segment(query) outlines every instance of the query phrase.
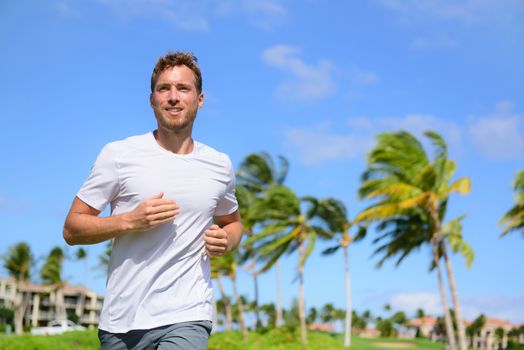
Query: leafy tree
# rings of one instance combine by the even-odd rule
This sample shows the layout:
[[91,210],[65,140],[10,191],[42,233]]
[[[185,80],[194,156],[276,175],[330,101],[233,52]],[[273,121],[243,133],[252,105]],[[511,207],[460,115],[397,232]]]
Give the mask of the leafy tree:
[[315,323],[319,315],[317,310],[315,307],[311,307],[307,316],[306,321],[307,324],[311,324]]
[[265,314],[267,318],[267,322],[266,326],[269,328],[274,327],[276,327],[276,308],[274,303],[267,303],[269,304],[264,304],[260,306],[260,310]]
[[291,308],[290,306],[289,310],[284,309],[283,312],[284,322],[286,329],[293,334],[298,327],[300,327],[299,303],[299,302],[295,297],[292,301]]
[[3,264],[9,275],[15,279],[15,284],[17,292],[14,302],[14,318],[15,334],[23,334],[23,317],[30,302],[30,293],[23,292],[21,286],[30,281],[30,271],[34,263],[34,258],[29,245],[23,241],[10,247],[6,255],[2,256]]
[[472,347],[475,347],[474,341],[475,337],[479,334],[484,326],[485,326],[486,320],[485,315],[481,314],[471,323],[466,327],[466,333],[470,338],[472,343]]
[[500,221],[500,224],[506,226],[501,234],[502,237],[511,231],[520,231],[524,236],[524,170],[517,172],[514,182],[515,200],[515,204],[503,217]]
[[76,260],[83,261],[84,267],[84,286],[87,286],[88,278],[88,267],[87,263],[88,255],[87,250],[81,247],[79,247],[76,252],[75,255]]
[[[219,277],[211,277],[217,279],[217,283],[222,296],[220,299],[216,300],[216,309],[217,313],[223,314],[225,316],[226,324],[226,330],[231,331],[232,329],[233,315],[231,303],[230,298],[226,295],[225,295],[223,287]],[[217,319],[218,323],[220,323],[220,319]]]
[[[263,221],[271,219],[271,213],[267,211],[272,208],[265,206],[265,202],[260,200],[259,195],[273,186],[282,186],[288,173],[289,164],[288,160],[282,156],[277,156],[277,163],[267,152],[251,153],[242,161],[237,172],[237,177],[239,182],[236,193],[239,204],[244,230],[249,238],[255,234],[254,230],[255,226]],[[243,252],[240,263],[244,265],[250,258],[252,262],[251,269],[254,283],[255,301],[255,312],[257,329],[260,325],[260,318],[258,310],[258,304],[259,296],[257,274],[257,256],[256,252],[250,244],[243,244]],[[282,295],[279,270],[279,263],[275,262],[277,297],[277,318],[276,323],[278,327],[283,324],[282,307]]]
[[211,268],[213,276],[217,276],[223,275],[228,277],[231,281],[233,288],[233,293],[236,300],[237,307],[238,311],[237,315],[238,319],[238,323],[240,327],[243,337],[244,342],[247,343],[248,339],[248,334],[244,319],[244,304],[242,299],[237,290],[237,271],[238,267],[235,255],[234,253],[229,253],[223,255],[219,257],[215,257],[211,258]]
[[350,347],[351,341],[351,332],[352,312],[350,279],[349,256],[349,246],[353,241],[357,241],[365,236],[366,230],[364,227],[359,227],[358,232],[354,238],[350,235],[350,231],[354,224],[348,218],[347,210],[344,204],[338,200],[333,198],[329,198],[320,202],[318,215],[328,224],[330,231],[335,233],[338,241],[335,246],[325,249],[321,254],[328,255],[334,254],[339,248],[342,248],[344,255],[345,284],[346,300],[345,328],[344,343],[345,347]]
[[400,253],[398,264],[412,251],[419,248],[422,244],[429,243],[433,251],[433,265],[437,270],[446,323],[447,333],[451,348],[455,347],[454,333],[450,321],[440,270],[440,259],[444,260],[458,324],[459,343],[461,350],[466,350],[465,334],[455,280],[447,250],[450,244],[454,252],[459,252],[466,257],[469,265],[473,259],[473,250],[462,238],[461,216],[443,225],[449,197],[452,193],[467,194],[470,190],[470,178],[460,178],[450,184],[457,165],[447,157],[447,147],[441,136],[431,130],[425,133],[435,147],[435,156],[431,162],[419,141],[408,132],[403,131],[395,133],[385,133],[378,135],[378,145],[373,149],[368,158],[368,169],[363,176],[363,182],[359,190],[360,198],[375,200],[373,204],[358,215],[355,221],[377,221],[381,223],[377,229],[387,232],[377,239],[392,238],[376,251],[384,253],[382,261]]
[[376,327],[379,332],[381,337],[391,337],[395,335],[395,330],[393,326],[393,322],[389,319],[383,319],[385,320],[380,319],[382,320],[377,321]]
[[63,262],[65,258],[65,254],[62,248],[55,246],[48,255],[44,264],[41,269],[40,274],[42,280],[44,284],[53,285],[56,296],[55,307],[55,315],[58,320],[66,320],[67,318],[65,307],[63,291],[64,282],[62,278]]
[[267,226],[261,233],[247,240],[247,244],[255,244],[260,256],[266,261],[260,272],[266,271],[275,264],[284,253],[290,254],[297,251],[299,259],[297,269],[299,285],[299,314],[302,344],[307,344],[307,335],[304,292],[304,267],[307,260],[314,248],[317,238],[329,239],[333,236],[331,232],[314,223],[314,221],[323,222],[318,215],[323,202],[311,197],[298,198],[291,189],[283,186],[275,186],[267,190],[266,197],[268,207],[279,208],[279,220],[276,215],[272,223]]
[[105,244],[105,248],[103,252],[98,256],[98,264],[93,268],[102,272],[103,272],[104,276],[107,275],[109,268],[110,261],[112,250],[113,241],[112,240],[108,240]]
[[359,317],[356,311],[352,311],[352,320],[351,325],[352,323],[352,329],[362,330],[366,329],[367,325],[367,319],[364,315],[360,316]]
[[320,318],[323,323],[331,324],[336,318],[336,309],[332,303],[328,303],[324,305],[320,311]]
[[404,312],[402,311],[398,311],[392,315],[391,320],[393,323],[394,324],[401,326],[405,326],[407,324],[408,320],[408,319]]

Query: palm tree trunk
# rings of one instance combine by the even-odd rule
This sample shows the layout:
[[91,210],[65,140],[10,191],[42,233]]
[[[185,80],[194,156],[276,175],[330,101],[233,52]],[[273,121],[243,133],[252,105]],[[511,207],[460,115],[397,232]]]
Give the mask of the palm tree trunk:
[[351,322],[352,310],[350,288],[350,279],[349,258],[348,249],[347,245],[344,249],[344,258],[345,274],[346,296],[346,309],[345,322],[345,326],[344,347],[349,348],[351,344]]
[[451,350],[456,350],[456,339],[455,335],[454,330],[449,312],[449,308],[448,304],[445,290],[442,278],[440,263],[438,256],[438,251],[435,243],[433,241],[433,256],[435,265],[437,269],[437,274],[443,309],[447,336],[449,345]]
[[448,256],[446,247],[445,242],[441,242],[441,249],[445,264],[448,277],[449,285],[452,298],[453,301],[456,320],[460,349],[463,350],[467,350],[467,348],[464,325],[461,313],[460,302],[459,304],[458,294],[454,277],[454,274],[452,270],[451,262]]
[[275,265],[276,281],[277,291],[277,295],[276,316],[276,327],[278,328],[282,326],[284,322],[283,321],[282,297],[282,293],[280,277],[280,262],[276,260]]
[[301,335],[301,340],[303,345],[307,344],[307,332],[305,314],[305,308],[304,285],[304,275],[303,271],[305,266],[300,261],[302,261],[305,254],[305,248],[302,242],[299,242],[299,263],[298,267],[299,287],[299,312]]
[[14,318],[15,334],[19,335],[23,334],[23,321],[24,315],[29,304],[29,299],[25,292],[20,291],[20,284],[17,284],[16,293],[21,293],[20,298],[18,298],[18,295],[15,295],[14,308]]
[[253,273],[254,287],[254,291],[255,297],[254,304],[255,310],[256,324],[255,328],[257,329],[261,328],[262,324],[260,318],[259,310],[258,306],[259,294],[258,285],[258,281],[256,267],[256,257],[255,257],[251,260],[253,260],[253,270],[252,275]]
[[62,283],[59,283],[56,288],[55,291],[56,300],[55,301],[55,307],[56,319],[59,320],[67,320],[66,309],[65,311],[65,306]]
[[218,287],[224,301],[224,305],[226,317],[226,330],[231,332],[232,328],[232,314],[231,305],[228,298],[225,293],[224,290],[223,286],[221,282],[220,277],[216,277]]
[[238,308],[238,320],[239,324],[242,334],[244,343],[248,343],[248,334],[244,319],[244,309],[242,300],[240,296],[237,291],[236,282],[236,278],[231,277],[231,280],[233,288],[234,295],[236,299]]
[[218,324],[218,313],[217,302],[215,298],[213,298],[213,314],[212,323],[213,321],[212,329],[212,333],[214,333],[216,332],[216,328]]

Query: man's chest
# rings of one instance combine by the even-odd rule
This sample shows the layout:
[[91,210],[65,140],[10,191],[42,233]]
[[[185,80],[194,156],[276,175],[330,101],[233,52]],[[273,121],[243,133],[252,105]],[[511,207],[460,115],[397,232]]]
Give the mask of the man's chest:
[[120,189],[117,201],[122,201],[136,206],[141,202],[163,191],[165,198],[173,199],[183,211],[193,211],[213,213],[219,200],[223,197],[229,180],[227,172],[220,164],[184,159],[144,159],[126,164],[119,169]]

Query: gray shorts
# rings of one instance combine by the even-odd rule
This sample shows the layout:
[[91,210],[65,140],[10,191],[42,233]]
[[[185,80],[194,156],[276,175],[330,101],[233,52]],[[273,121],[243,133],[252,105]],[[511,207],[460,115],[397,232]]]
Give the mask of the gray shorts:
[[126,333],[112,333],[102,330],[98,330],[98,335],[101,345],[101,350],[126,350],[130,349],[137,350],[147,350],[151,349],[166,350],[203,350],[207,349],[208,340],[212,327],[212,322],[207,320],[178,323],[171,325],[145,330],[133,330]]

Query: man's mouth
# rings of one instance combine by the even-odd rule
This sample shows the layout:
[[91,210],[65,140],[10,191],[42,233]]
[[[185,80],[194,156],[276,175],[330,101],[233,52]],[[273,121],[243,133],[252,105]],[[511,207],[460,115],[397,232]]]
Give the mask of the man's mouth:
[[170,113],[171,114],[176,114],[180,113],[183,109],[179,107],[168,107],[170,108],[166,108],[166,111]]

